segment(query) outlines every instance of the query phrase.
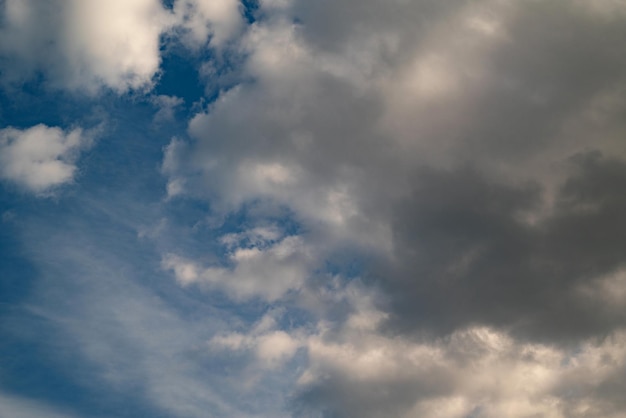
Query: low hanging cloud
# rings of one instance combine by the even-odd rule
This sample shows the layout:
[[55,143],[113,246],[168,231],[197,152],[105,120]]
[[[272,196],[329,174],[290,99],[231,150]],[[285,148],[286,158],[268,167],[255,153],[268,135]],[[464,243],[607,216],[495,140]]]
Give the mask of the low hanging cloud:
[[44,194],[53,190],[54,188],[73,181],[77,170],[75,163],[81,151],[91,143],[91,135],[78,128],[68,131],[64,131],[57,127],[51,127],[41,124],[23,130],[12,128],[7,128],[0,130],[0,177],[4,180],[14,184],[30,192]]

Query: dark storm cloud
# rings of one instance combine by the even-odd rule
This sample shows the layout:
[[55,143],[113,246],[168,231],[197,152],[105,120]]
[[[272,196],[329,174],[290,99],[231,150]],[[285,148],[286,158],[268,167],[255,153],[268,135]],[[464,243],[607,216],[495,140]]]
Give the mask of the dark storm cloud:
[[382,286],[389,290],[391,297],[389,307],[394,313],[392,323],[403,329],[423,329],[446,332],[473,324],[482,324],[510,328],[518,334],[550,341],[569,340],[608,333],[626,323],[623,305],[607,306],[605,300],[582,292],[586,285],[593,285],[625,265],[624,250],[626,239],[626,195],[622,192],[626,181],[626,162],[603,157],[596,152],[571,158],[575,171],[559,189],[552,209],[546,217],[534,222],[527,220],[540,206],[542,192],[536,184],[516,186],[497,183],[470,169],[447,171],[423,170],[415,174],[413,195],[395,207],[394,228],[398,259],[379,272]]

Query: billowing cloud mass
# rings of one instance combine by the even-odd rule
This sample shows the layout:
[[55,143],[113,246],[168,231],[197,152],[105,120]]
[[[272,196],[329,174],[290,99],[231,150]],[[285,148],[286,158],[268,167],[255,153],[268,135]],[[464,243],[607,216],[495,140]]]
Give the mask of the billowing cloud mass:
[[51,127],[41,124],[23,130],[12,128],[7,128],[0,130],[0,178],[15,184],[29,191],[37,193],[47,192],[56,187],[73,180],[77,169],[75,162],[81,150],[90,143],[90,135],[85,133],[79,128],[66,132],[56,127]]
[[[624,138],[624,55],[619,52],[626,37],[626,9],[608,1],[593,5],[576,1],[447,3],[443,2],[296,2],[260,2],[260,10],[272,17],[255,22],[240,43],[247,56],[243,74],[251,79],[224,93],[189,123],[190,143],[172,142],[165,155],[164,172],[169,176],[168,195],[210,199],[218,210],[228,213],[259,201],[276,208],[287,207],[305,228],[300,238],[322,259],[337,259],[336,253],[356,252],[365,258],[359,273],[364,283],[377,289],[377,322],[365,318],[371,329],[357,332],[337,318],[321,317],[333,324],[331,330],[296,338],[308,354],[309,368],[300,378],[299,406],[304,417],[313,410],[329,416],[443,416],[447,417],[618,416],[622,404],[610,395],[623,371],[623,354],[612,354],[626,322],[623,283],[624,200],[621,191],[626,182]],[[311,268],[307,271],[311,287],[302,287],[303,299],[332,311],[336,300],[314,296],[319,279]],[[238,348],[263,339],[254,330],[252,335],[219,340]],[[606,369],[593,359],[601,352],[620,360]],[[284,274],[284,266],[273,265],[275,278]],[[255,277],[268,285],[272,282],[261,272]],[[595,383],[574,379],[587,373]]]
[[[5,1],[0,29],[0,77],[6,89],[42,80],[42,92],[83,92],[109,110],[120,124],[84,166],[91,175],[70,203],[78,207],[62,218],[70,240],[37,211],[23,222],[18,207],[2,218],[16,228],[25,256],[40,274],[21,307],[47,319],[54,330],[43,341],[67,338],[73,348],[51,349],[56,363],[73,354],[90,373],[66,373],[78,387],[115,386],[107,396],[129,407],[125,415],[192,417],[211,416],[467,418],[621,418],[626,410],[626,194],[626,4],[610,0],[465,1],[417,0],[216,0],[52,1]],[[36,125],[29,129],[0,129],[0,173],[5,183],[43,194],[76,178],[78,155],[88,141],[83,131]],[[139,407],[122,396],[130,393]]]

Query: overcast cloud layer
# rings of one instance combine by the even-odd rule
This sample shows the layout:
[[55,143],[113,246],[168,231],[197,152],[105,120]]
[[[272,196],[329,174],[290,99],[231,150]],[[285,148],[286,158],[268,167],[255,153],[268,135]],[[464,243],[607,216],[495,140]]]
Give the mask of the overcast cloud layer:
[[434,0],[297,0],[0,1],[0,265],[0,359],[0,413],[18,417],[194,417],[619,418],[626,409],[626,194],[626,4],[611,0],[482,0],[458,2]]

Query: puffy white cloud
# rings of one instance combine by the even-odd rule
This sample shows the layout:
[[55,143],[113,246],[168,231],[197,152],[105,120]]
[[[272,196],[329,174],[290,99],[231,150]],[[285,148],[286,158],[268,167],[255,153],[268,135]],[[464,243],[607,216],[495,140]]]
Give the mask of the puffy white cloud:
[[[273,231],[256,229],[241,236],[227,235],[222,240],[229,249],[228,261],[232,266],[224,267],[218,266],[204,267],[199,263],[174,254],[166,254],[162,261],[163,268],[173,272],[178,282],[184,287],[194,284],[224,291],[233,298],[240,301],[260,297],[271,302],[279,299],[292,290],[298,290],[310,274],[314,259],[310,249],[297,235],[278,238]],[[236,245],[234,240],[239,240]]]
[[185,43],[195,47],[208,44],[210,38],[211,46],[219,46],[235,35],[242,24],[239,2],[232,0],[179,0],[175,2],[173,10],[166,9],[160,0],[56,0],[43,2],[35,0],[7,0],[0,4],[2,19],[0,23],[0,67],[2,71],[2,81],[6,84],[18,84],[29,80],[38,74],[43,74],[45,83],[54,88],[61,88],[93,94],[105,87],[120,93],[130,90],[145,90],[151,87],[159,70],[161,41],[163,35],[182,36]]
[[51,127],[41,124],[23,130],[12,128],[7,128],[0,130],[0,177],[5,180],[14,183],[27,190],[36,193],[45,193],[58,186],[73,181],[77,169],[75,162],[81,150],[88,146],[91,141],[90,134],[84,132],[79,128],[66,132],[56,127]]
[[25,81],[39,71],[43,72],[50,86],[95,93],[102,87],[108,87],[120,92],[130,89],[143,89],[150,86],[159,67],[160,59],[159,51],[161,34],[174,23],[173,17],[162,6],[159,0],[117,0],[102,2],[96,0],[78,1],[80,0],[42,2],[30,0],[9,0],[3,3],[4,20],[0,33],[0,52],[4,58],[3,73],[9,82]]

